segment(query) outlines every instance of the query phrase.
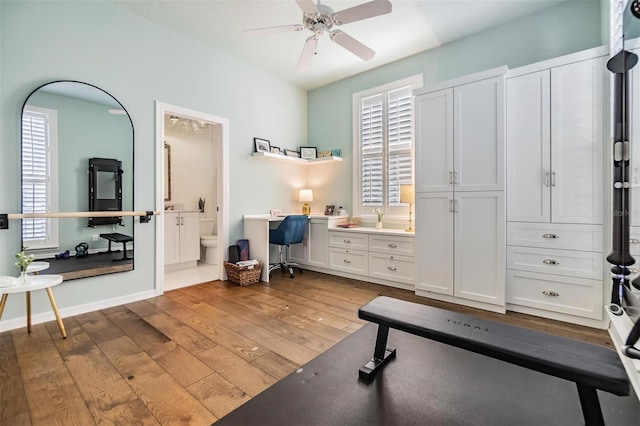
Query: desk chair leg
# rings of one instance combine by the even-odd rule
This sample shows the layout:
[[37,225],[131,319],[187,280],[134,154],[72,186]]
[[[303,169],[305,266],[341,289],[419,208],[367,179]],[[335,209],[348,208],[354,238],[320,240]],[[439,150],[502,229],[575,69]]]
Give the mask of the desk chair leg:
[[51,288],[46,288],[47,293],[53,310],[57,321],[57,323],[63,338],[67,337],[65,329],[61,318],[54,298]]
[[28,333],[31,333],[31,297],[30,291],[26,291],[26,305],[27,325],[27,329]]
[[0,300],[0,319],[2,316],[3,312],[6,302],[8,295],[7,293],[3,294],[1,299]]

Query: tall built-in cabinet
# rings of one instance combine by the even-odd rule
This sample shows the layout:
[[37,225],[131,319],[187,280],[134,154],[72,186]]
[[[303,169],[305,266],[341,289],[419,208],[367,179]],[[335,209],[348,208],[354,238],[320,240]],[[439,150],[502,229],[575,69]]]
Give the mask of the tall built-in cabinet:
[[503,312],[505,308],[505,254],[504,157],[504,76],[507,68],[499,68],[415,91],[416,145],[416,259],[416,294],[447,301]]
[[603,317],[603,167],[608,156],[605,145],[608,116],[608,89],[604,51],[600,48],[509,71],[506,85],[507,207],[507,309],[588,325],[598,326]]

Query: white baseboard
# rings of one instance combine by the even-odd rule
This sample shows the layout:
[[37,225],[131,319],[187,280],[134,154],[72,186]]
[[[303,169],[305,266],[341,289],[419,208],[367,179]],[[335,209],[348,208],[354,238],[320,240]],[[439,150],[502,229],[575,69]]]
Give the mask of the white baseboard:
[[[156,289],[127,295],[110,299],[59,309],[60,314],[64,322],[63,318],[82,314],[138,301],[150,298],[156,297]],[[0,321],[0,332],[26,327],[26,316]],[[55,320],[55,316],[52,310],[32,315],[31,319],[33,325]]]

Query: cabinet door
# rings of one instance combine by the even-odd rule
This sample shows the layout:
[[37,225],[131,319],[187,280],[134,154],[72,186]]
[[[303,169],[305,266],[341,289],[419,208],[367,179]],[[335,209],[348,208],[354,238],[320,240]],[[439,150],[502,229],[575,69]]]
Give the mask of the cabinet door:
[[195,212],[180,213],[180,262],[186,262],[198,260],[200,256],[199,219],[199,214]]
[[415,156],[416,168],[416,192],[435,191],[451,191],[453,186],[453,89],[447,89],[420,95],[415,98],[416,136]]
[[549,69],[539,72],[516,77],[507,80],[506,122],[507,135],[506,139],[507,165],[507,220],[526,222],[547,222],[551,220],[550,209],[551,161],[550,146],[550,74]]
[[603,223],[603,162],[611,153],[603,153],[603,122],[605,118],[603,114],[603,107],[608,101],[604,88],[605,63],[602,57],[570,64],[552,69],[551,73],[552,171],[552,221],[560,223],[588,223],[599,224]]
[[165,265],[169,265],[179,263],[180,259],[179,255],[180,251],[180,230],[179,213],[170,213],[164,212],[164,261]]
[[453,224],[453,192],[436,192],[432,193],[416,193],[416,232],[415,236],[416,252],[416,289],[449,295],[453,296],[453,243],[454,239]]
[[454,171],[455,191],[461,191],[482,190],[487,191],[504,189],[504,77],[496,77],[454,87]]
[[327,267],[328,263],[328,233],[327,222],[323,220],[319,221],[310,220],[308,224],[308,242],[307,246],[308,254],[308,264],[319,267]]
[[455,296],[496,305],[505,306],[505,226],[504,195],[502,191],[486,192],[455,192],[455,209],[454,278]]
[[[293,244],[289,246],[288,251],[288,255],[287,260],[291,262],[297,263],[303,265],[307,264],[308,260],[309,229],[308,225],[302,242],[298,244]],[[279,257],[278,260],[279,263]]]

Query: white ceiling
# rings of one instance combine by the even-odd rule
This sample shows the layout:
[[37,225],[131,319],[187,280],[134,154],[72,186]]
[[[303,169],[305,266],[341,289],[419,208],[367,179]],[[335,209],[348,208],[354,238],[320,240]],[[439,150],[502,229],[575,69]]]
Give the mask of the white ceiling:
[[[264,70],[305,89],[310,90],[426,50],[556,5],[565,0],[392,0],[392,13],[336,27],[377,51],[375,57],[366,62],[333,43],[325,33],[318,44],[318,52],[309,68],[303,73],[295,72],[296,64],[305,41],[312,33],[308,30],[255,36],[244,34],[245,29],[302,23],[302,13],[294,0],[111,0],[114,5],[130,11],[158,24],[170,28],[217,50]],[[324,0],[320,3],[339,11],[368,1]]]

